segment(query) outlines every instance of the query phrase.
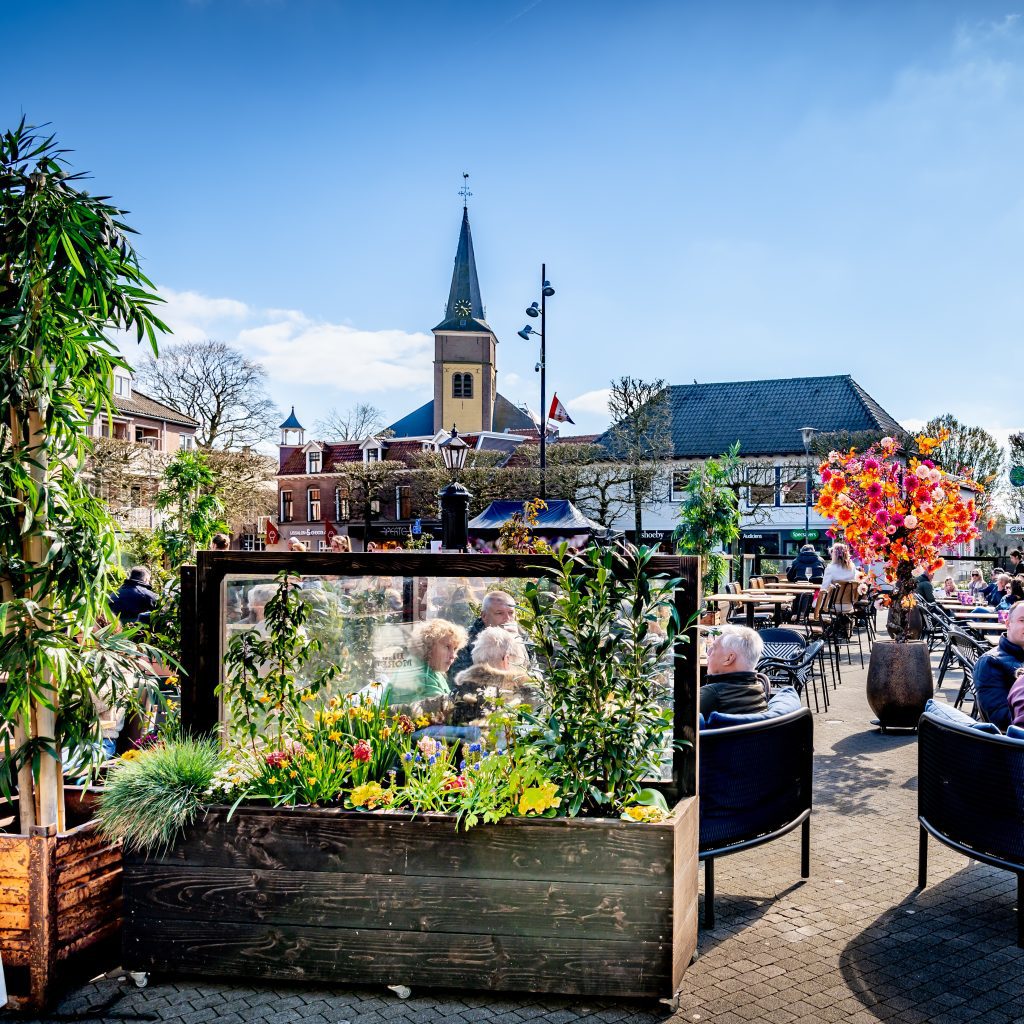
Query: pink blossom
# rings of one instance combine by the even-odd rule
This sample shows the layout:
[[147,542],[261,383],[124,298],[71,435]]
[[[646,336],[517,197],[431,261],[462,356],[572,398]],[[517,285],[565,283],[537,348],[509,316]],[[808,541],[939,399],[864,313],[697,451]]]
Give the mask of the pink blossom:
[[889,513],[883,507],[876,512],[875,517],[876,522],[880,525],[886,525],[889,521]]
[[417,742],[417,747],[423,757],[428,757],[432,756],[436,753],[435,740],[431,737],[424,736]]
[[880,464],[876,459],[868,457],[864,459],[863,466],[865,471],[875,471],[880,468]]
[[890,523],[886,528],[886,533],[889,535],[894,535],[898,528]]
[[370,761],[372,754],[372,749],[369,743],[365,740],[360,740],[353,746],[352,751],[354,760],[361,762],[366,762]]
[[916,489],[920,482],[918,477],[913,474],[908,474],[904,479],[905,487],[908,493]]
[[876,480],[867,486],[866,491],[867,494],[872,497],[879,497],[882,493],[882,487]]
[[871,534],[871,541],[874,546],[879,547],[885,543],[885,537],[877,531]]
[[942,487],[937,486],[931,490],[931,497],[934,502],[941,502],[945,497],[945,493]]
[[910,514],[905,517],[903,522],[907,529],[915,529],[918,524],[917,516]]

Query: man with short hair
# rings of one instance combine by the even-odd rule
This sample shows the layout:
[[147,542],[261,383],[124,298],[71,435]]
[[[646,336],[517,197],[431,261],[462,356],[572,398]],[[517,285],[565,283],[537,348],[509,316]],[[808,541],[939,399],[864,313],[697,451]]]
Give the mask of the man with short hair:
[[1024,572],[1024,559],[1019,549],[1014,549],[1009,552],[1009,557],[1011,565],[1009,570],[1011,575],[1018,575]]
[[459,652],[448,673],[450,681],[454,681],[455,676],[460,672],[472,666],[472,648],[479,633],[484,629],[492,626],[509,628],[508,623],[514,624],[511,628],[515,629],[516,606],[514,598],[504,591],[497,590],[489,592],[484,596],[479,617],[470,625],[467,644]]
[[151,580],[150,570],[144,566],[136,566],[131,569],[127,578],[111,601],[110,608],[122,623],[148,622],[150,614],[157,604],[157,596],[149,587]]
[[935,595],[932,582],[933,574],[926,570],[920,574],[917,580],[916,587],[916,591],[919,597],[929,604],[935,604]]
[[766,676],[755,670],[762,656],[764,647],[762,639],[756,631],[744,626],[729,625],[721,628],[718,636],[709,637],[707,652],[707,681],[700,689],[700,712],[706,718],[714,711],[733,714],[755,713],[766,710],[770,683]]
[[979,657],[973,672],[973,681],[978,703],[986,719],[1004,732],[1011,723],[1011,711],[1008,699],[1010,688],[1015,682],[1017,670],[1024,664],[1024,600],[1010,606],[1005,634],[1000,638],[998,648]]

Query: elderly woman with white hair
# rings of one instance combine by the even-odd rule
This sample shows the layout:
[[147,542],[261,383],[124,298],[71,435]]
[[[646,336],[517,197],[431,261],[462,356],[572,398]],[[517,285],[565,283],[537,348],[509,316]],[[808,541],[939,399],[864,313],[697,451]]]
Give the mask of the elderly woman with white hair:
[[509,707],[526,704],[534,708],[539,706],[540,700],[529,675],[521,666],[527,662],[525,645],[517,633],[499,625],[481,629],[472,647],[472,666],[458,673],[455,680],[453,724],[485,726],[488,716],[494,709],[494,698],[502,698]]
[[707,650],[707,681],[700,689],[700,712],[706,718],[714,711],[732,714],[754,713],[766,710],[770,683],[767,676],[755,670],[762,656],[764,647],[763,641],[756,631],[742,626],[724,626],[717,636],[709,638]]

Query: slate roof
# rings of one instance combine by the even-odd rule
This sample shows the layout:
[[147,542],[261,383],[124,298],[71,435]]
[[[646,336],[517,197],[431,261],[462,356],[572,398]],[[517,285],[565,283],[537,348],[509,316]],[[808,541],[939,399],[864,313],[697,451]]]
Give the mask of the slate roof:
[[[491,429],[495,432],[502,433],[513,430],[517,433],[528,430],[535,433],[536,429],[528,415],[499,393],[496,397]],[[419,437],[432,437],[435,432],[433,424],[433,399],[390,425],[389,429],[393,431],[396,438]]]
[[198,428],[200,422],[173,407],[158,401],[139,391],[133,384],[131,397],[113,395],[112,404],[118,412],[127,415],[141,416],[187,427]]
[[492,422],[492,431],[500,433],[513,430],[536,430],[535,425],[529,415],[498,392],[496,397]]
[[303,429],[296,416],[294,404],[293,404],[289,417],[281,424],[279,429]]
[[[449,296],[444,320],[433,329],[437,331],[491,331],[484,318],[484,312],[477,273],[471,232],[468,217],[468,210],[464,207],[463,216]],[[462,302],[469,307],[468,313],[457,310],[456,306]]]
[[[804,453],[800,428],[813,425],[819,432],[880,430],[895,433],[903,431],[900,424],[889,414],[849,375],[726,382],[670,386],[671,429],[676,459],[717,456],[739,440],[741,456]],[[608,432],[599,438],[599,443],[608,443]]]

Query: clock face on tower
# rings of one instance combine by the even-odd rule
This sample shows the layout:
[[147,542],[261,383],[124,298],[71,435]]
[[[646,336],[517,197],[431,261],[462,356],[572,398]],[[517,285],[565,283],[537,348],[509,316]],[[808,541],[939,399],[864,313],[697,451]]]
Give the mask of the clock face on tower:
[[472,309],[471,304],[467,301],[463,299],[456,302],[454,306],[454,309],[457,315],[461,317],[466,317],[470,316]]

